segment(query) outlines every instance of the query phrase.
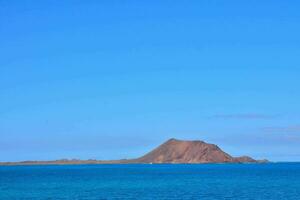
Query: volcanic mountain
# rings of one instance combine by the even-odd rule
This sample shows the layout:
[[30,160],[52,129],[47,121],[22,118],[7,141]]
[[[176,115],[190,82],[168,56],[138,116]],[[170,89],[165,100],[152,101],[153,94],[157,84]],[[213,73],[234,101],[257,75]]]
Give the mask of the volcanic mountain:
[[256,160],[252,158],[247,156],[237,157],[233,157],[221,150],[218,146],[214,144],[210,144],[199,140],[193,141],[186,141],[174,139],[170,139],[150,152],[141,157],[134,159],[110,160],[91,160],[65,159],[50,161],[34,161],[12,162],[8,162],[0,163],[0,165],[35,165],[62,164],[123,164],[146,163],[210,163],[260,163],[269,162],[266,160]]
[[247,156],[237,157],[235,158],[221,150],[217,145],[213,144],[206,143],[202,141],[185,141],[174,139],[170,139],[152,151],[145,155],[137,159],[136,158],[136,162],[141,163],[254,163],[259,161],[253,159]]

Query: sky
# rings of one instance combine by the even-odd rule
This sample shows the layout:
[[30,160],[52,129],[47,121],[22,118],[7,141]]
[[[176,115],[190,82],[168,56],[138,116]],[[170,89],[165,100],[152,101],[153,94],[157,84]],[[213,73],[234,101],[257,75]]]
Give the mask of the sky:
[[236,0],[146,1],[128,0],[90,1],[8,1],[0,0],[0,161],[47,160],[66,158],[95,159],[137,158],[171,137],[188,140],[201,140],[216,144],[224,150],[234,156],[247,155],[257,158],[266,158],[273,161],[300,161],[300,11],[300,2],[295,0],[258,0],[244,1]]

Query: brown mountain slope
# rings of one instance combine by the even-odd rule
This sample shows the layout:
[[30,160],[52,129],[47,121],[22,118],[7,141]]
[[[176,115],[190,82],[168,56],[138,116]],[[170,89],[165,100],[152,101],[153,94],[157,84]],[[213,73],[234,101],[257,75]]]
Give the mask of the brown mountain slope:
[[258,161],[248,156],[242,156],[240,157],[235,157],[234,160],[235,162],[246,163],[251,163],[258,162]]
[[211,144],[206,143],[202,141],[185,141],[174,139],[170,139],[152,151],[145,155],[137,159],[136,158],[136,162],[141,163],[235,163],[256,162],[256,160],[246,156],[235,158],[226,153],[220,149],[217,145]]

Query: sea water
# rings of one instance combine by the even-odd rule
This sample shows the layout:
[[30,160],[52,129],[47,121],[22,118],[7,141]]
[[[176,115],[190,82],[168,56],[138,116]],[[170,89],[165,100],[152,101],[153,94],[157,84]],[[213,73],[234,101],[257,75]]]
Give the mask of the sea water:
[[87,199],[85,200],[118,199],[198,199],[211,200],[213,199],[224,200],[300,200],[300,163],[273,163],[271,164],[157,164],[148,165],[140,164],[108,165],[66,165],[32,166],[0,166],[0,200],[42,200],[47,199],[66,200]]

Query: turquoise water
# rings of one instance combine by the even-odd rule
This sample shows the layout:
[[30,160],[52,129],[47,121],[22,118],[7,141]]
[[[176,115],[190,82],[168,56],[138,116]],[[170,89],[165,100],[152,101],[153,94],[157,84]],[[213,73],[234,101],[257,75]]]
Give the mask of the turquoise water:
[[24,200],[45,199],[56,199],[61,200],[72,199],[121,199],[199,199],[210,200],[214,199],[227,200],[258,200],[262,199],[267,200],[295,200],[300,199],[300,163],[279,163],[275,164],[215,164],[193,165],[81,165],[59,166],[0,166],[0,200],[20,199]]

